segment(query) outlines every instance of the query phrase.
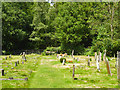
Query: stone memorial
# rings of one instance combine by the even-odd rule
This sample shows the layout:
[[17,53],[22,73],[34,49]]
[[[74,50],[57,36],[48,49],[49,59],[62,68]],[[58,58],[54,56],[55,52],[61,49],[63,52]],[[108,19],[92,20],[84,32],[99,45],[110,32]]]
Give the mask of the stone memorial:
[[108,59],[106,57],[106,64],[107,70],[109,75],[112,76],[109,63]]
[[1,75],[4,76],[5,76],[4,73],[4,69],[1,70]]

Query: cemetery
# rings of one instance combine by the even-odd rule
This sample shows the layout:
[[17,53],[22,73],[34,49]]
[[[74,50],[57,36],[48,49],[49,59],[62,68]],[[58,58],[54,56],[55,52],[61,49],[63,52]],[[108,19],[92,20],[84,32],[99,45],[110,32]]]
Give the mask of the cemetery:
[[74,2],[74,0],[65,0],[62,2],[58,0],[43,0],[39,2],[36,0],[30,0],[31,2],[24,0],[21,3],[21,0],[16,0],[14,2],[7,0],[2,0],[2,3],[0,0],[0,6],[2,7],[0,10],[2,12],[1,16],[0,27],[1,27],[0,34],[0,50],[0,61],[1,67],[0,71],[1,79],[0,77],[1,84],[0,88],[61,88],[120,88],[120,42],[120,32],[119,27],[120,27],[119,23],[120,3],[117,2],[120,0],[113,0],[114,2],[110,0],[91,0],[83,0],[78,2]]
[[1,63],[2,63],[1,75],[2,85],[3,88],[67,88],[65,87],[70,88],[118,88],[118,75],[117,77],[118,63],[115,61],[118,61],[118,56],[116,57],[109,57],[110,59],[109,61],[108,58],[106,55],[106,50],[102,56],[99,51],[99,53],[95,52],[95,56],[92,56],[74,55],[73,50],[71,55],[63,54],[48,55],[32,54],[28,54],[28,55],[23,52],[22,55],[4,55],[3,54]]

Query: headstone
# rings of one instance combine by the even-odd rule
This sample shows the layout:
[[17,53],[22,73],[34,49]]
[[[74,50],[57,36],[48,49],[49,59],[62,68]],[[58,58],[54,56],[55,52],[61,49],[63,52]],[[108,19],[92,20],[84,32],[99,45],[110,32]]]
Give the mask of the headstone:
[[61,64],[65,65],[65,59],[63,59],[63,63]]
[[106,64],[107,70],[109,75],[112,76],[109,63],[108,59],[106,57]]
[[97,59],[97,52],[95,52],[95,62]]
[[17,61],[17,64],[19,64],[19,61]]
[[73,75],[72,76],[74,80],[75,72],[75,65],[73,65]]
[[77,56],[77,61],[79,61],[79,58]]
[[101,60],[101,52],[99,52],[99,63]]
[[28,80],[27,76],[24,80],[28,81],[26,80]]
[[104,50],[103,61],[106,61],[106,50]]
[[27,61],[25,56],[25,52],[23,52],[23,57],[22,55],[23,60]]
[[7,60],[7,57],[5,57],[5,60]]
[[3,77],[4,75],[4,69],[2,69],[1,74]]
[[13,79],[13,77],[9,77],[9,79]]
[[15,62],[15,68],[17,66],[17,62]]
[[11,58],[11,54],[10,53],[9,58]]
[[117,69],[118,65],[118,55],[119,57],[118,53],[119,54],[117,50],[117,57],[115,66]]
[[22,63],[23,64],[24,64],[23,60]]
[[98,71],[100,72],[100,69],[98,59],[99,56],[97,56],[96,63]]
[[11,69],[14,69],[12,66]]
[[90,58],[88,54],[88,66],[90,66]]
[[72,56],[73,58],[74,51],[73,49],[72,52]]
[[118,82],[120,82],[120,52],[118,52],[118,64],[117,68],[118,66],[117,70],[117,74]]

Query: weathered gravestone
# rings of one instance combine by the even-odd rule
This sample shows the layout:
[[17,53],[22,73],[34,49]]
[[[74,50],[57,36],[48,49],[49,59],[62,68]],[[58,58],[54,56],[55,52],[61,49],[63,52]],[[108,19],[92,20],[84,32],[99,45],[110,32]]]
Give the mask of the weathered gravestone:
[[4,76],[4,69],[1,70],[1,75]]
[[117,57],[115,66],[117,69],[118,65],[118,55],[119,57],[118,53],[119,54],[117,50]]
[[100,68],[99,64],[98,59],[99,56],[98,55],[96,61],[97,69],[100,73]]
[[15,62],[15,68],[17,66],[17,62]]
[[11,58],[11,54],[10,53],[9,58]]
[[99,52],[99,57],[98,62],[102,61],[101,60],[101,52]]
[[95,62],[97,59],[97,52],[95,52]]
[[75,71],[75,65],[73,65],[73,75],[72,76],[74,81]]
[[17,64],[19,64],[19,61],[17,61]]
[[79,61],[79,58],[77,56],[77,61]]
[[90,66],[90,58],[88,54],[88,66]]
[[106,64],[107,70],[109,75],[112,76],[109,63],[108,59],[106,57]]
[[106,61],[106,50],[104,50],[103,61]]
[[118,82],[119,86],[120,84],[120,52],[118,52],[118,64],[117,68],[118,66],[117,71],[117,76],[119,84]]
[[24,64],[23,60],[22,63],[23,64]]
[[23,60],[27,61],[25,56],[25,52],[23,52],[23,57],[22,55]]
[[72,50],[72,57],[74,57],[73,54],[74,54],[74,50]]
[[7,56],[6,55],[5,60],[7,60]]
[[12,66],[11,69],[14,69]]
[[63,63],[61,64],[65,65],[65,59],[63,59]]

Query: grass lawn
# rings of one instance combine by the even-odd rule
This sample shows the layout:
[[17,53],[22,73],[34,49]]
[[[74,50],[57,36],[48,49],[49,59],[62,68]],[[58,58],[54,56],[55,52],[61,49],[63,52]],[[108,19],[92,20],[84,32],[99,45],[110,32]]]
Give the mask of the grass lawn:
[[[73,60],[70,56],[66,58],[68,60],[66,61],[72,60],[76,66],[75,73],[75,77],[79,79],[74,81],[72,77],[73,63],[68,63],[67,61],[66,65],[62,65],[57,57],[53,55],[49,56],[43,56],[36,54],[29,54],[31,55],[26,55],[27,61],[26,63],[23,59],[22,61],[22,56],[14,55],[12,55],[12,58],[8,58],[7,60],[3,59],[6,57],[4,56],[2,56],[2,61],[1,59],[2,67],[5,71],[5,76],[0,77],[3,79],[4,78],[14,77],[12,78],[17,79],[23,79],[27,77],[28,77],[28,81],[24,80],[2,80],[2,88],[118,88],[117,74],[117,70],[115,67],[115,61],[114,59],[110,61],[109,62],[111,68],[112,76],[109,76],[107,73],[106,65],[104,61],[99,62],[101,71],[99,72],[97,71],[96,62],[94,59],[94,57],[91,57],[92,59],[91,63],[90,61],[90,66],[91,67],[87,66],[87,57],[85,56],[75,56],[75,58],[79,57],[79,61]],[[15,67],[15,62],[18,61],[19,59],[19,63],[18,66]],[[24,61],[24,64],[21,63]],[[11,68],[12,66],[13,68],[13,69]]]

